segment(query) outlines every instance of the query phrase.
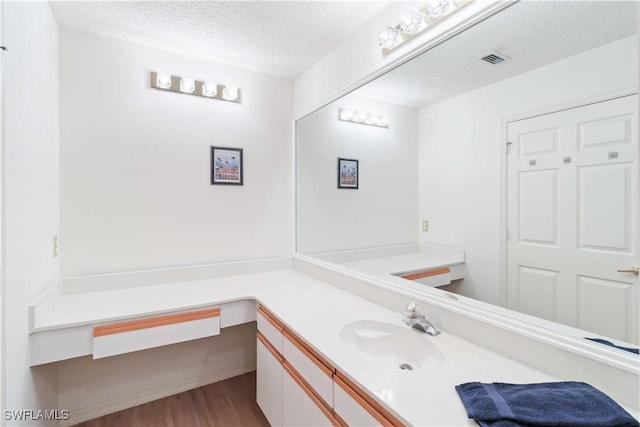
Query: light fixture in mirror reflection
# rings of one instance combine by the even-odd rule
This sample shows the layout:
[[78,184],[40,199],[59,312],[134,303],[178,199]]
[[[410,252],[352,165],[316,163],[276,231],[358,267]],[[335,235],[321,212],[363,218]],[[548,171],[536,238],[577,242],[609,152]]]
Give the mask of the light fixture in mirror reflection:
[[195,92],[195,79],[188,77],[182,77],[180,81],[180,91],[184,93],[187,93],[191,94]]
[[[637,99],[638,83],[638,2],[521,2],[510,6],[304,118],[296,122],[297,202],[297,252],[365,274],[353,267],[358,261],[387,266],[380,258],[419,253],[430,244],[464,249],[465,278],[445,288],[424,288],[425,296],[455,294],[462,303],[577,337],[605,339],[617,345],[637,348],[640,341],[640,282],[633,272],[618,272],[640,262],[640,195]],[[353,198],[334,190],[335,156],[361,159],[363,189]],[[368,131],[364,126],[343,126],[335,119],[338,106],[385,113],[393,125],[383,132]],[[550,257],[551,264],[536,266],[542,250],[554,250],[563,251]],[[481,59],[497,52],[508,60],[496,65]],[[558,111],[566,110],[577,116],[572,125]],[[428,218],[430,228],[423,233],[421,223]],[[530,124],[535,132],[512,127]],[[387,271],[375,279],[384,280],[395,271]],[[404,286],[396,280],[388,279],[389,286]],[[506,141],[513,142],[508,156]],[[403,284],[414,291],[417,284]],[[624,151],[630,161],[621,159]]]
[[217,83],[213,82],[205,81],[204,83],[203,81],[202,95],[206,97],[215,97],[217,94]]
[[236,101],[238,98],[239,94],[239,90],[237,87],[227,86],[223,89],[222,99],[230,101]]
[[348,109],[339,109],[339,120],[344,121],[360,124],[368,125],[385,128],[389,128],[389,118],[383,115],[358,110]]
[[413,9],[407,14],[403,16],[400,23],[394,26],[388,26],[382,29],[378,35],[378,41],[383,50],[383,53],[387,54],[400,45],[424,31],[429,27],[454,13],[464,6],[471,2],[471,0],[429,0],[424,6],[418,9]]

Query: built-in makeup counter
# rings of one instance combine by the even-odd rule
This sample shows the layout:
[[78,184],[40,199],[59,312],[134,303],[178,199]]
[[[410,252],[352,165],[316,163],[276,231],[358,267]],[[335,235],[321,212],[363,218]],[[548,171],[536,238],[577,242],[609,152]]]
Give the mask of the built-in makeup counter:
[[[365,351],[345,338],[345,330],[355,323],[364,321],[412,330],[400,321],[401,313],[383,306],[294,268],[255,273],[112,290],[67,294],[56,288],[41,298],[32,308],[31,349],[36,361],[41,356],[36,353],[59,354],[61,358],[73,358],[84,354],[72,354],[75,348],[79,353],[92,354],[95,328],[107,324],[125,324],[140,318],[169,316],[175,313],[220,309],[220,327],[255,320],[255,302],[262,304],[314,349],[400,419],[411,425],[476,425],[468,416],[454,388],[457,384],[471,381],[525,383],[565,380],[590,380],[572,375],[564,377],[548,373],[469,341],[449,331],[448,324],[454,327],[452,318],[437,316],[432,320],[444,332],[435,338],[415,331],[415,339],[424,343],[424,351],[412,353],[407,362],[412,364],[413,370],[401,370],[396,356]],[[626,406],[634,416],[638,416],[637,408]],[[408,302],[407,296],[398,296]],[[429,313],[429,304],[423,306]]]

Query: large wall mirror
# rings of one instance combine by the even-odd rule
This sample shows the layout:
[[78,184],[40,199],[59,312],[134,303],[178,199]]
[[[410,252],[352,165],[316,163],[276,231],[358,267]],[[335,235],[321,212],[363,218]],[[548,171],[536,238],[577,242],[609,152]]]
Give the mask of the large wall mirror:
[[[463,278],[439,288],[388,275],[389,283],[444,296],[578,336],[603,339],[622,347],[638,347],[638,306],[640,286],[632,266],[640,264],[638,145],[638,2],[522,1],[510,6],[347,95],[299,120],[296,125],[297,186],[297,252],[357,269],[358,261],[369,260],[382,268],[390,257],[432,252],[432,248],[464,252]],[[358,159],[358,188],[338,188],[338,158]],[[367,124],[340,120],[340,109],[374,113]],[[387,127],[372,124],[382,116],[389,118]]]

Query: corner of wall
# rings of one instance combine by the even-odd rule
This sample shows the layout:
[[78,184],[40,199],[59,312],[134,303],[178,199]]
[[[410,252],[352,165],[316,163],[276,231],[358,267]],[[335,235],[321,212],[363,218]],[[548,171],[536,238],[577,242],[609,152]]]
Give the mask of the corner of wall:
[[[48,2],[4,2],[4,42],[7,47],[2,64],[4,100],[3,111],[4,144],[3,149],[4,246],[3,357],[4,370],[2,376],[4,396],[3,410],[22,410],[57,409],[57,371],[51,366],[34,369],[28,367],[28,336],[29,332],[28,309],[30,299],[59,276],[59,260],[53,257],[53,236],[58,234],[59,203],[58,180],[58,28]],[[8,421],[3,413],[4,422],[11,425],[28,425],[34,422],[28,414],[17,415]]]

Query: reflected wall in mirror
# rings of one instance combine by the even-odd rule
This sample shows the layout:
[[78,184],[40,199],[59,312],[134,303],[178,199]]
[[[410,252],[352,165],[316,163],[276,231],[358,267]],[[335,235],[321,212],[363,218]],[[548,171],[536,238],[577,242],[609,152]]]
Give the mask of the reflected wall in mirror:
[[[414,108],[382,102],[351,94],[341,99],[339,105],[343,108],[352,108],[383,115],[389,118],[388,128],[369,126],[338,120],[338,109],[334,105],[326,107],[299,121],[296,126],[297,150],[297,217],[297,251],[303,253],[318,253],[410,243],[417,242],[416,227],[418,211],[418,111]],[[336,175],[335,164],[337,158],[359,159],[359,191],[336,191]]]
[[[608,338],[617,343],[638,344],[638,276],[615,271],[639,264],[637,88],[638,74],[637,2],[534,2],[517,3],[297,122],[297,251],[352,266],[354,260],[419,252],[431,243],[465,250],[465,278],[445,288],[471,303],[536,322],[575,335]],[[360,191],[342,193],[335,188],[335,158],[340,157],[360,159]],[[337,121],[340,107],[374,111],[389,117],[388,129]],[[495,65],[481,59],[490,54],[505,59]],[[399,280],[389,273],[390,283]],[[422,231],[426,219],[429,231]]]

